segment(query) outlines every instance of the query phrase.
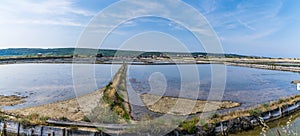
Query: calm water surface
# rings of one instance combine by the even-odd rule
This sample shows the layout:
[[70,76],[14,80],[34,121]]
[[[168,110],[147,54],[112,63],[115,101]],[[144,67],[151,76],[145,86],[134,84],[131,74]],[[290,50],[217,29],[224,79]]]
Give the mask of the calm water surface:
[[[204,100],[208,98],[211,85],[211,64],[200,64],[196,66],[199,72],[193,74],[198,74],[200,81],[186,80],[182,81],[180,74],[180,71],[188,70],[193,65],[180,65],[180,69],[175,65],[131,65],[128,69],[128,80],[127,84],[129,93],[132,100],[133,116],[137,116],[147,111],[143,106],[141,100],[137,100],[136,96],[144,93],[157,94],[168,96],[179,96],[180,92],[185,92],[184,96]],[[294,80],[300,79],[300,74],[291,72],[287,72],[267,70],[233,66],[226,66],[226,85],[222,100],[229,100],[239,102],[242,104],[239,108],[243,108],[270,101],[283,97],[294,95],[300,93],[296,89],[296,85],[290,83]],[[185,85],[189,86],[187,90],[181,90],[181,85]],[[218,65],[217,63],[212,65]]]
[[[39,105],[72,98],[77,97],[74,91],[72,69],[72,64],[13,64],[11,65],[0,65],[1,76],[0,77],[0,95],[16,95],[27,96],[25,103],[21,104],[11,107],[5,107],[6,109],[17,108]],[[84,86],[88,86],[81,90],[78,90],[77,94],[82,95],[96,90],[106,85],[111,79],[115,73],[117,68],[114,68],[110,65],[100,65],[96,64],[95,67],[95,73],[92,77],[87,75],[89,72],[82,70],[82,76],[77,76],[76,80],[81,82],[86,81],[96,81],[97,87],[96,89],[91,86],[95,86],[95,82],[82,84],[80,85]],[[75,64],[79,67],[83,69],[88,66],[95,66],[91,64]],[[119,67],[119,65],[115,65],[115,67]]]
[[[76,97],[74,90],[72,71],[72,64],[14,64],[12,65],[0,65],[1,76],[0,77],[0,95],[16,95],[27,96],[25,103],[10,107],[4,107],[8,109],[32,106],[44,104]],[[133,109],[132,116],[137,117],[144,114],[156,114],[150,112],[140,105],[141,100],[135,97],[143,93],[158,94],[168,96],[178,96],[181,91],[184,91],[186,97],[192,96],[197,99],[207,99],[211,84],[211,65],[207,64],[200,64],[195,66],[199,72],[195,73],[199,76],[200,82],[190,79],[182,81],[179,68],[175,65],[129,65],[127,75],[127,84],[130,101],[133,102],[132,107]],[[300,74],[291,72],[287,72],[232,66],[226,66],[226,85],[223,100],[230,100],[242,103],[242,107],[250,106],[288,96],[299,94],[295,85],[289,82],[300,79]],[[94,77],[86,76],[86,71],[82,70],[81,76],[75,78],[80,81],[96,81],[97,88],[89,88],[93,83],[80,84],[86,86],[84,90],[79,90],[78,94],[82,95],[93,91],[106,85],[114,75],[117,69],[109,65],[99,64],[95,66],[95,72]],[[188,71],[191,65],[181,65],[180,69],[184,71]],[[186,90],[180,90],[182,84],[190,86]],[[84,67],[92,64],[79,64],[79,66]],[[299,124],[299,119],[295,119],[295,124]],[[259,133],[259,130],[254,133]]]
[[[296,90],[296,85],[290,83],[294,80],[300,79],[300,73],[276,71],[243,67],[231,66],[226,66],[226,83],[225,92],[223,98],[225,100],[231,100],[240,102],[246,105],[251,104],[255,104],[268,101],[277,99],[280,97],[291,96],[289,95],[299,94],[299,91]],[[180,73],[176,65],[133,65],[129,67],[128,74],[128,79],[129,83],[133,90],[139,94],[146,93],[151,91],[151,84],[155,83],[154,87],[164,89],[166,90],[161,90],[164,95],[171,96],[178,96],[180,91],[181,84],[186,85],[190,85],[189,90],[181,90],[194,95],[198,93],[198,99],[206,99],[211,87],[211,65],[207,64],[200,64],[196,66],[199,72],[194,74],[199,74],[200,82],[196,82],[191,80],[181,81]],[[193,65],[185,65],[181,67],[182,72]],[[192,90],[197,88],[199,86],[200,90]],[[153,91],[149,93],[157,93],[152,90]]]

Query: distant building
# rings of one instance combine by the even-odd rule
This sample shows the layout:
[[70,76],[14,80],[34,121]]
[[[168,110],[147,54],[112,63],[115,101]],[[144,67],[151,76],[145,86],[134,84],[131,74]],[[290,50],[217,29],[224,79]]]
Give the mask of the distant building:
[[103,54],[100,53],[95,56],[100,58],[103,57]]
[[152,55],[152,59],[157,59],[157,56],[156,55]]
[[43,56],[43,54],[41,53],[37,53],[38,58],[39,57]]

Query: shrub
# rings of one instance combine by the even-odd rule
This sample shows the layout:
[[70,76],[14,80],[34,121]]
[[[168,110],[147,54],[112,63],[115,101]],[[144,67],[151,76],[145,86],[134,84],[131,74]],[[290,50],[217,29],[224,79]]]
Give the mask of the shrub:
[[199,119],[195,117],[196,118],[194,118],[190,120],[183,121],[181,125],[180,126],[190,134],[195,133],[196,129],[196,126],[199,121]]
[[38,120],[39,118],[39,114],[34,113],[34,114],[27,115],[26,118],[30,120]]
[[256,117],[261,115],[262,111],[259,109],[254,109],[249,111],[251,116],[256,116]]
[[110,83],[106,85],[106,88],[109,88],[112,84],[112,82],[108,82]]
[[59,120],[65,121],[69,121],[69,119],[68,118],[63,116],[64,117],[60,117]]
[[270,105],[268,103],[264,103],[263,106],[266,110],[269,110]]
[[24,118],[20,120],[19,123],[23,125],[24,128],[30,127],[31,125],[30,121],[26,118]]
[[284,101],[284,100],[280,98],[279,100],[278,98],[278,104],[282,104]]
[[89,118],[86,116],[84,116],[82,120],[83,121],[87,122],[91,122]]
[[211,119],[214,119],[219,117],[219,114],[215,113],[211,115]]
[[38,118],[40,119],[39,120],[46,122],[49,118],[50,117],[42,116]]
[[7,117],[1,114],[0,115],[0,122],[4,121]]

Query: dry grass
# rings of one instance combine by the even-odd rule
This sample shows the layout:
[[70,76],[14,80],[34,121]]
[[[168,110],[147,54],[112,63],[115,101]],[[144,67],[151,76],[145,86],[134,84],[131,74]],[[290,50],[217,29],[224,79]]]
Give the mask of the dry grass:
[[11,106],[25,102],[24,101],[24,97],[16,96],[14,95],[10,96],[6,96],[0,95],[0,106]]
[[288,98],[282,98],[277,100],[279,101],[272,101],[268,103],[257,105],[259,106],[249,108],[247,109],[240,110],[227,113],[220,115],[216,118],[213,119],[212,122],[217,122],[224,121],[232,119],[239,117],[245,116],[249,116],[253,114],[255,113],[253,112],[258,112],[260,113],[276,109],[276,108],[285,106],[286,105],[294,104],[295,102],[300,100],[300,95],[296,95]]

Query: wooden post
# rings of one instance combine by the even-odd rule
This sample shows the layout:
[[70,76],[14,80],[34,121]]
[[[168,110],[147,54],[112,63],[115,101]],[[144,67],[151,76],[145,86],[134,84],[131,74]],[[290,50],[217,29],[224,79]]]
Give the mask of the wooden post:
[[280,116],[282,116],[282,109],[283,108],[279,107]]
[[18,121],[18,124],[17,135],[20,136],[20,123]]
[[66,136],[66,129],[64,128],[62,129],[63,135],[64,136]]
[[70,130],[71,131],[69,128],[67,131],[67,136],[70,136],[71,134]]
[[43,134],[43,129],[44,129],[42,125],[41,129],[41,133],[40,131],[41,135],[42,136]]
[[220,127],[221,131],[221,134],[224,135],[224,131],[223,124],[221,121],[220,125],[221,129]]
[[31,136],[34,136],[34,128],[31,128]]
[[4,120],[3,131],[3,136],[7,136],[7,131],[6,130],[7,126],[7,122],[5,121]]

